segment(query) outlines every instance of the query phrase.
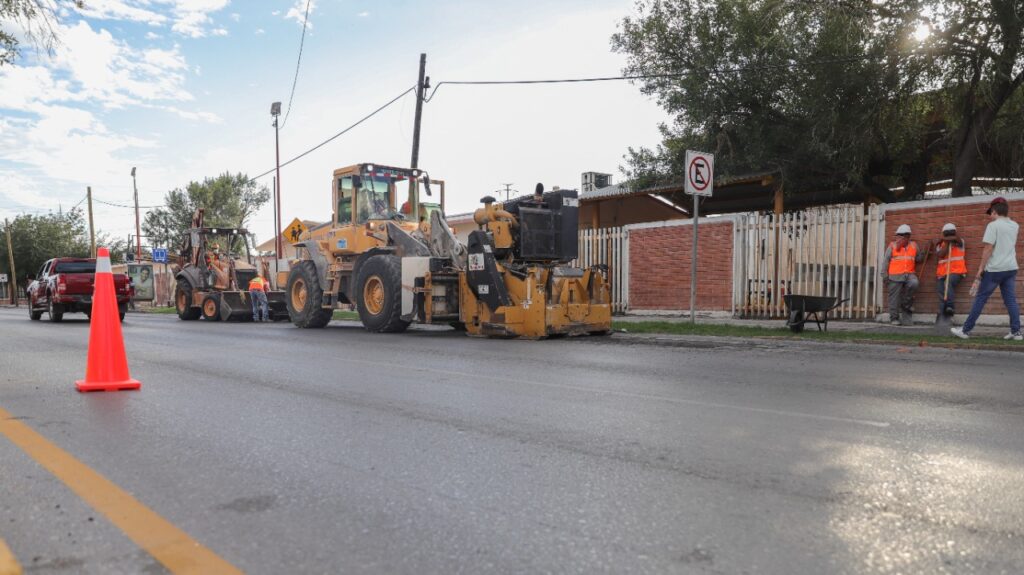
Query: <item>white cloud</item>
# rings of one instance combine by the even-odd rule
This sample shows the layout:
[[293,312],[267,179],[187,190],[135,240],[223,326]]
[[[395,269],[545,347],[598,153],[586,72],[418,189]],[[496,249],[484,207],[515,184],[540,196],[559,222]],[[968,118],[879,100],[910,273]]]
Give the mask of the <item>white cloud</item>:
[[240,22],[241,18],[241,14],[237,13],[232,13],[230,16],[232,20],[236,22]]
[[146,33],[145,38],[149,40],[159,39],[163,37],[162,36],[151,31]]
[[227,29],[223,28],[216,28],[211,31],[211,34],[215,36],[227,36],[229,33]]
[[[100,19],[123,20],[142,22],[155,26],[163,25],[167,22],[168,18],[162,14],[136,6],[122,0],[88,0],[80,13],[89,18]],[[148,2],[140,2],[145,6]]]
[[279,10],[275,10],[271,12],[272,17],[273,16],[277,16],[281,14],[281,11]]
[[[310,16],[315,12],[316,6],[316,0],[294,0],[294,4],[283,17],[286,19],[294,19],[299,25],[303,25],[305,18],[306,20],[307,4],[308,1],[308,13]],[[312,24],[307,21],[305,23],[308,28],[312,28]]]
[[221,10],[229,4],[229,0],[155,0],[163,3],[170,4],[176,20],[172,26],[172,31],[182,35],[194,38],[204,37],[209,34],[222,35],[217,32],[220,28],[212,30],[207,29],[214,23],[210,14]]
[[261,28],[257,28],[255,31],[255,35],[261,35],[265,34],[265,30]]
[[357,14],[357,16],[363,18],[371,16],[369,11],[363,11]]

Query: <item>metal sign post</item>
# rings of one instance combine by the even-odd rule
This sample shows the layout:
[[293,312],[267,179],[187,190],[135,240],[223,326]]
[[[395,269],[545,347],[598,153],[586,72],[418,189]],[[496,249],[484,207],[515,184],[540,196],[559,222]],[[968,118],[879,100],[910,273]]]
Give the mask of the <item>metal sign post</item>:
[[691,324],[695,324],[696,306],[698,235],[699,205],[699,196],[711,197],[713,188],[714,158],[713,154],[691,151],[687,150],[686,155],[687,174],[684,188],[684,192],[693,196],[693,205],[692,218],[693,234],[691,250],[690,311]]

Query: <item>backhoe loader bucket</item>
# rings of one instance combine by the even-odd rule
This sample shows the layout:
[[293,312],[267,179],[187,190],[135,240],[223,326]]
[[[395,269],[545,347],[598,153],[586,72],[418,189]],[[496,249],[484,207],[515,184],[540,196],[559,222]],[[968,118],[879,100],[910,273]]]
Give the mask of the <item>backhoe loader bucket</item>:
[[[253,317],[251,298],[249,292],[237,291],[231,291],[221,293],[220,306],[221,318],[225,321],[251,321]],[[285,321],[289,319],[284,292],[278,291],[267,291],[270,319],[274,321]]]

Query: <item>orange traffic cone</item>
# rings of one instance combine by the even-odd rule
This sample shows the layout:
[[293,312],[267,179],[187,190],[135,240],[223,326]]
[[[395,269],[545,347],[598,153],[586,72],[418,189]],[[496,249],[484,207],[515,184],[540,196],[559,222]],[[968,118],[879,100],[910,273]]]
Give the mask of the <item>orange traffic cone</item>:
[[142,383],[130,377],[122,334],[108,248],[98,248],[92,307],[89,345],[85,380],[77,380],[75,385],[78,392],[139,389]]

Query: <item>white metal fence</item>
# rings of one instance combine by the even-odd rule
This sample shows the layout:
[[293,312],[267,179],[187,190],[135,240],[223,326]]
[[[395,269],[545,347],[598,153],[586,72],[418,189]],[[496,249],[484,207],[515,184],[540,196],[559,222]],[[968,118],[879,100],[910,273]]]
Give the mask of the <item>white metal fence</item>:
[[577,267],[584,268],[594,265],[602,264],[607,266],[612,298],[612,313],[624,313],[628,306],[629,262],[629,245],[628,232],[621,227],[613,227],[594,230],[581,230],[578,237],[579,245],[578,257],[572,264]]
[[785,304],[782,296],[789,294],[835,297],[845,302],[833,313],[836,318],[874,318],[882,303],[880,277],[877,268],[878,255],[884,240],[884,213],[880,206],[840,205],[782,214],[756,213],[740,217],[735,228],[735,247],[738,261],[736,279],[737,283],[738,311],[743,317],[772,318],[785,317]]

